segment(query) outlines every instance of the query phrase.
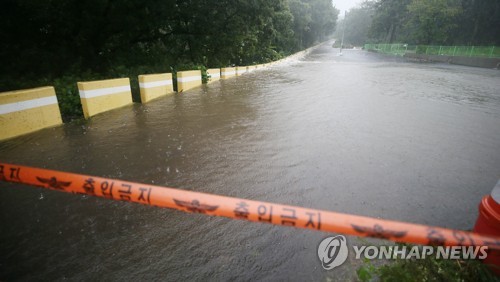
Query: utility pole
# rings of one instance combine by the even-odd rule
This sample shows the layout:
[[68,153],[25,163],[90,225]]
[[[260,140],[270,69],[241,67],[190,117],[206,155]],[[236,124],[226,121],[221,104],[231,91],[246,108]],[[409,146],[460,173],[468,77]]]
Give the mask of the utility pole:
[[342,35],[340,48],[340,52],[339,54],[341,57],[342,53],[343,45],[344,41],[344,38],[346,26],[346,19],[347,11],[345,11],[344,20]]

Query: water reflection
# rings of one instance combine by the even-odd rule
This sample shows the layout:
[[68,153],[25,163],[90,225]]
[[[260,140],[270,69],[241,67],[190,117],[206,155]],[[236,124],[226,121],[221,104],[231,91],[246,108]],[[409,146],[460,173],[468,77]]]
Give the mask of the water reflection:
[[[479,199],[490,190],[497,181],[500,164],[500,83],[498,71],[445,65],[415,64],[360,51],[345,51],[341,58],[335,50],[325,45],[307,56],[272,68],[217,82],[183,93],[161,98],[145,105],[134,105],[93,117],[90,121],[79,121],[0,143],[0,157],[2,161],[122,179],[212,193],[455,228],[470,229],[475,221]],[[87,197],[69,195],[16,185],[2,183],[0,191],[0,219],[4,227],[0,233],[1,280],[65,279],[155,279],[168,280],[191,279],[266,279],[322,280],[327,277],[342,280],[355,276],[354,267],[360,263],[351,258],[341,267],[329,272],[323,271],[316,255],[316,248],[325,234],[203,216]]]

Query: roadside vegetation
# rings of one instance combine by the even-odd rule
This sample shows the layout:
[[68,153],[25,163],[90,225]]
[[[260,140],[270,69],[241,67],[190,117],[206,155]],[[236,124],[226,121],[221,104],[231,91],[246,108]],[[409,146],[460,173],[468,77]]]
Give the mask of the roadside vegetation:
[[235,65],[248,65],[269,62],[311,46],[315,43],[325,40],[334,32],[338,14],[330,0],[219,0],[215,1],[195,0],[166,0],[162,1],[146,0],[95,0],[89,1],[69,0],[30,1],[5,0],[0,11],[0,62],[0,92],[54,84],[65,120],[82,116],[76,85],[77,81],[125,77],[136,79],[139,74],[174,72],[178,70],[197,69]]
[[488,266],[477,260],[473,260],[438,259],[433,256],[428,256],[424,259],[406,259],[398,258],[387,263],[375,263],[369,260],[365,259],[363,265],[357,269],[357,276],[359,280],[363,282],[374,281],[392,281],[396,282],[415,281],[458,281],[456,282],[466,281],[483,282],[500,281],[500,278],[495,275]]
[[342,30],[345,24],[345,39],[346,45],[362,46],[367,43],[406,43],[410,45],[464,45],[469,46],[473,45],[494,46],[500,45],[500,1],[495,0],[369,0],[348,11],[345,19],[340,22],[336,37],[340,38]]

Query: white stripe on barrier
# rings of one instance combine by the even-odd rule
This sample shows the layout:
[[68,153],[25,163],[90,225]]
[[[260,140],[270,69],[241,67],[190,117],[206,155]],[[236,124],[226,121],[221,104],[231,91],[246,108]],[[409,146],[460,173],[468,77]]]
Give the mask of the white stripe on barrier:
[[234,71],[230,71],[228,72],[222,72],[222,75],[226,75],[224,76],[230,75],[234,75],[237,73]]
[[196,76],[192,76],[190,77],[181,77],[177,79],[179,83],[180,82],[185,82],[200,81],[201,83],[201,75],[200,77]]
[[153,88],[163,86],[172,85],[172,81],[170,80],[162,80],[162,81],[144,82],[145,83],[141,82],[139,84],[141,89],[142,88]]
[[80,96],[82,98],[87,98],[85,99],[91,98],[108,95],[116,94],[126,92],[131,92],[130,84],[125,86],[111,87],[92,90],[79,90]]
[[0,105],[0,114],[5,114],[36,108],[49,105],[56,104],[58,103],[56,96],[49,96],[51,97],[46,97],[29,100],[11,103],[9,104]]
[[213,78],[217,78],[221,76],[220,75],[219,73],[214,74],[210,74],[210,72],[208,75]]

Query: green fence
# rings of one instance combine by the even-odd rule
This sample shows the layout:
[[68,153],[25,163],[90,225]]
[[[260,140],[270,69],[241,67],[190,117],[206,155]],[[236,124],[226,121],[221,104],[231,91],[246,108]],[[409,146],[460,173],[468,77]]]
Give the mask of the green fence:
[[435,55],[452,56],[475,57],[500,58],[500,47],[492,46],[433,46],[421,45],[395,44],[365,44],[364,48],[367,50],[371,50],[387,54],[402,56],[408,53],[419,54]]

